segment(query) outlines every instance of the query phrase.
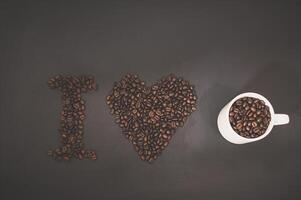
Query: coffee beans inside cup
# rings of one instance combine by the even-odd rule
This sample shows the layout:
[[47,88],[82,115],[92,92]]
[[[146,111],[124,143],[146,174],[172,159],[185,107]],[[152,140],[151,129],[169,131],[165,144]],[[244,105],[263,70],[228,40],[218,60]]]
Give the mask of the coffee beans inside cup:
[[265,102],[259,99],[250,97],[246,97],[238,99],[234,102],[230,109],[229,116],[229,120],[233,130],[241,136],[248,138],[256,138],[264,134],[268,127],[271,120],[271,116],[269,108],[265,103]]

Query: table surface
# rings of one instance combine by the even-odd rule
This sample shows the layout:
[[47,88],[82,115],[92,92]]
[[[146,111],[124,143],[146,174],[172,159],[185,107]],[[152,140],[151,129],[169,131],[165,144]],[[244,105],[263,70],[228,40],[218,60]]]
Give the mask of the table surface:
[[[1,94],[0,105],[1,129],[0,138],[0,196],[2,200],[8,200],[24,198],[49,200],[70,199],[76,200],[87,199],[142,199],[146,200],[177,199],[242,199],[246,200],[271,199],[301,199],[301,162],[300,158],[301,144],[301,79],[301,47],[300,6],[292,1],[257,3],[253,1],[108,1],[96,1],[92,3],[32,2],[1,2],[0,11],[0,53]],[[116,82],[126,73],[136,73],[149,84],[170,73],[183,77],[195,85],[198,97],[198,110],[192,114],[183,128],[178,129],[171,143],[159,158],[152,165],[139,160],[132,146],[121,133],[120,129],[114,122],[104,99]],[[98,161],[84,161],[58,162],[46,156],[48,149],[59,146],[59,114],[61,107],[60,93],[47,87],[47,79],[55,74],[75,75],[90,74],[95,76],[99,87],[98,91],[87,93],[84,97],[87,102],[85,126],[85,142],[87,147],[96,150],[98,154]],[[267,138],[258,142],[242,145],[233,145],[222,138],[217,129],[216,121],[219,110],[236,95],[248,91],[258,92],[270,100],[276,112],[290,114],[290,125],[276,126]]]

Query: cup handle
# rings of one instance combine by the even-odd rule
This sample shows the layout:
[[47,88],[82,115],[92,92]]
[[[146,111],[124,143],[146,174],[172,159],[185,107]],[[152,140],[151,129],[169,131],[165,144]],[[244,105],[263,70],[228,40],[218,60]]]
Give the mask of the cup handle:
[[288,124],[289,122],[289,116],[285,114],[275,114],[274,117],[274,125],[279,125]]

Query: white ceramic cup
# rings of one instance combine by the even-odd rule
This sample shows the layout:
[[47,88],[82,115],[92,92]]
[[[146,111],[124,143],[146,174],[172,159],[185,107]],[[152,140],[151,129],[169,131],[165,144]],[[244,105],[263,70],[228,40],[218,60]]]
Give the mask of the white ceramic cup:
[[[285,114],[275,114],[273,108],[271,104],[266,98],[259,94],[250,92],[246,92],[248,93],[243,93],[237,96],[226,105],[224,107],[220,112],[217,121],[218,128],[222,136],[227,140],[232,143],[237,144],[241,144],[253,142],[260,140],[266,137],[271,131],[274,125],[279,125],[288,124],[289,122],[289,116]],[[237,100],[244,97],[251,97],[259,99],[264,101],[265,103],[269,108],[271,116],[271,120],[267,129],[265,133],[262,135],[256,138],[246,138],[241,136],[233,130],[233,129],[230,123],[229,116],[230,109],[233,103]]]

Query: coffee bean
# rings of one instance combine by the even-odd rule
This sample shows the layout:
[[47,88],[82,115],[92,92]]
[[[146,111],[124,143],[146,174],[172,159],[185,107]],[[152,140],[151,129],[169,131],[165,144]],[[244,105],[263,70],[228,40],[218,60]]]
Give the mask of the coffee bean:
[[258,133],[260,130],[258,127],[253,129],[254,133]]
[[237,131],[238,130],[242,130],[241,129],[243,125],[240,123],[239,122],[236,126]]
[[264,101],[254,98],[250,97],[246,97],[237,100],[233,104],[230,109],[229,116],[229,120],[232,127],[235,132],[244,137],[249,138],[254,138],[258,137],[263,134],[264,134],[269,125],[271,118],[269,108]]
[[238,106],[239,104],[239,106],[243,104],[243,102],[239,100],[235,103],[237,103]]
[[256,111],[256,108],[255,107],[251,107],[251,111],[254,112]]
[[96,89],[96,82],[92,76],[81,76],[77,77],[73,76],[67,76],[57,75],[56,77],[50,78],[48,82],[48,86],[52,89],[59,89],[62,93],[62,99],[63,107],[61,113],[60,121],[61,126],[60,131],[62,143],[62,146],[53,151],[54,150],[48,150],[48,155],[58,160],[65,160],[67,161],[73,158],[81,160],[85,158],[93,160],[96,160],[96,154],[94,151],[90,151],[84,150],[83,137],[83,122],[85,118],[85,101],[82,99],[81,94],[86,92],[91,91]]
[[112,113],[116,119],[115,122],[122,128],[122,132],[133,145],[141,160],[151,162],[157,159],[164,149],[168,146],[173,134],[177,128],[183,126],[186,121],[188,116],[197,109],[196,104],[197,97],[193,86],[189,82],[175,76],[176,75],[171,75],[164,77],[152,86],[151,87],[147,87],[144,82],[139,79],[137,75],[129,74],[122,78],[119,82],[114,85],[113,89],[106,98],[106,101]]

